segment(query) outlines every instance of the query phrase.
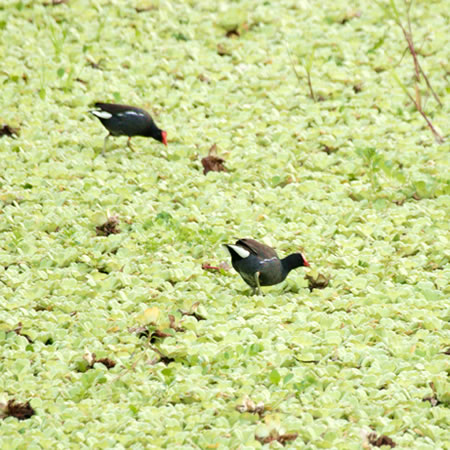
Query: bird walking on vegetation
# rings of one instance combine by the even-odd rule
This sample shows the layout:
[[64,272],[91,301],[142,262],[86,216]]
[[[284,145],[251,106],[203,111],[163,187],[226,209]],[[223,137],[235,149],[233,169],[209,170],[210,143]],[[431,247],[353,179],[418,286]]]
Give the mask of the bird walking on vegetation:
[[246,283],[253,289],[253,293],[261,294],[261,286],[268,286],[278,284],[285,280],[290,271],[296,268],[304,266],[309,266],[309,264],[301,253],[293,253],[280,260],[275,250],[268,246],[260,243],[252,239],[240,239],[234,244],[227,244],[225,245],[231,255],[233,267],[241,276]]
[[100,120],[104,127],[108,130],[109,134],[105,137],[102,154],[105,152],[107,141],[110,136],[128,136],[127,144],[132,150],[131,141],[131,137],[136,136],[151,137],[167,146],[167,132],[159,129],[148,112],[140,108],[127,105],[96,102],[95,106],[97,109],[89,111]]

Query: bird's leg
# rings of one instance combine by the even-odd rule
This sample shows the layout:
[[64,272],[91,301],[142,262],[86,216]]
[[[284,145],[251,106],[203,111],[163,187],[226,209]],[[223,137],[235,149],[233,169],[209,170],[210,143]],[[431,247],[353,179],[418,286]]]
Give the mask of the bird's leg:
[[134,150],[131,144],[131,137],[132,136],[128,137],[127,145],[133,152]]
[[258,293],[256,294],[260,295],[263,293],[261,291],[259,277],[260,279],[260,272],[256,272],[255,275],[256,288],[254,289],[254,293]]
[[102,153],[103,157],[104,156],[106,148],[106,146],[108,139],[111,135],[112,134],[109,134],[105,137],[104,142]]

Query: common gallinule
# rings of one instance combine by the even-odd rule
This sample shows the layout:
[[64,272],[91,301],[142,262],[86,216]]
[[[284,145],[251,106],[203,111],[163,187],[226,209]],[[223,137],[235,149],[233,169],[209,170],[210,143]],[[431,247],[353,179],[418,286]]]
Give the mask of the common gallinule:
[[97,117],[109,132],[105,139],[102,153],[104,154],[107,141],[110,136],[120,136],[124,135],[128,137],[127,145],[131,148],[131,137],[136,136],[151,137],[167,146],[167,132],[159,129],[148,112],[140,108],[127,105],[117,104],[113,104],[97,102],[94,106],[99,109],[90,111],[93,115]]
[[241,276],[246,283],[253,288],[253,293],[261,293],[260,286],[268,286],[277,284],[285,280],[290,271],[298,267],[309,265],[301,253],[294,253],[280,260],[277,255],[274,249],[266,245],[260,243],[252,239],[240,239],[234,244],[225,244],[231,255],[233,267]]

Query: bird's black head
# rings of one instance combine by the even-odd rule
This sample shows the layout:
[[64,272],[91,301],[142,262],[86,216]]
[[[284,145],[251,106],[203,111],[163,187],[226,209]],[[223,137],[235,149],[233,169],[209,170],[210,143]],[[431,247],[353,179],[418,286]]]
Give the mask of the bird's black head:
[[153,121],[152,121],[147,128],[147,131],[145,132],[145,136],[151,137],[156,140],[162,143],[166,146],[167,146],[167,132],[158,128],[154,123]]
[[308,267],[310,266],[309,264],[304,257],[302,253],[293,253],[288,256],[282,260],[283,264],[287,266],[285,267],[289,270],[295,269],[295,268],[304,266]]

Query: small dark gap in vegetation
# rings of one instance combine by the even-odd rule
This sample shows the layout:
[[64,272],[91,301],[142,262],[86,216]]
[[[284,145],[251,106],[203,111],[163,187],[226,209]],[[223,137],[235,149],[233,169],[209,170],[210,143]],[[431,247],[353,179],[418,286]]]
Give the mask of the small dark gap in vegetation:
[[158,354],[158,358],[153,359],[150,363],[152,365],[156,364],[160,362],[166,365],[170,364],[171,362],[175,362],[175,359],[166,355],[163,354],[160,350],[155,347],[150,347],[154,352]]
[[185,42],[189,40],[189,38],[182,33],[178,32],[173,34],[172,33],[172,38],[173,37],[178,41],[185,41]]
[[240,33],[237,27],[236,28],[228,30],[225,35],[228,38],[236,38],[240,36]]
[[356,83],[353,87],[354,92],[357,93],[361,92],[363,87],[362,83]]

